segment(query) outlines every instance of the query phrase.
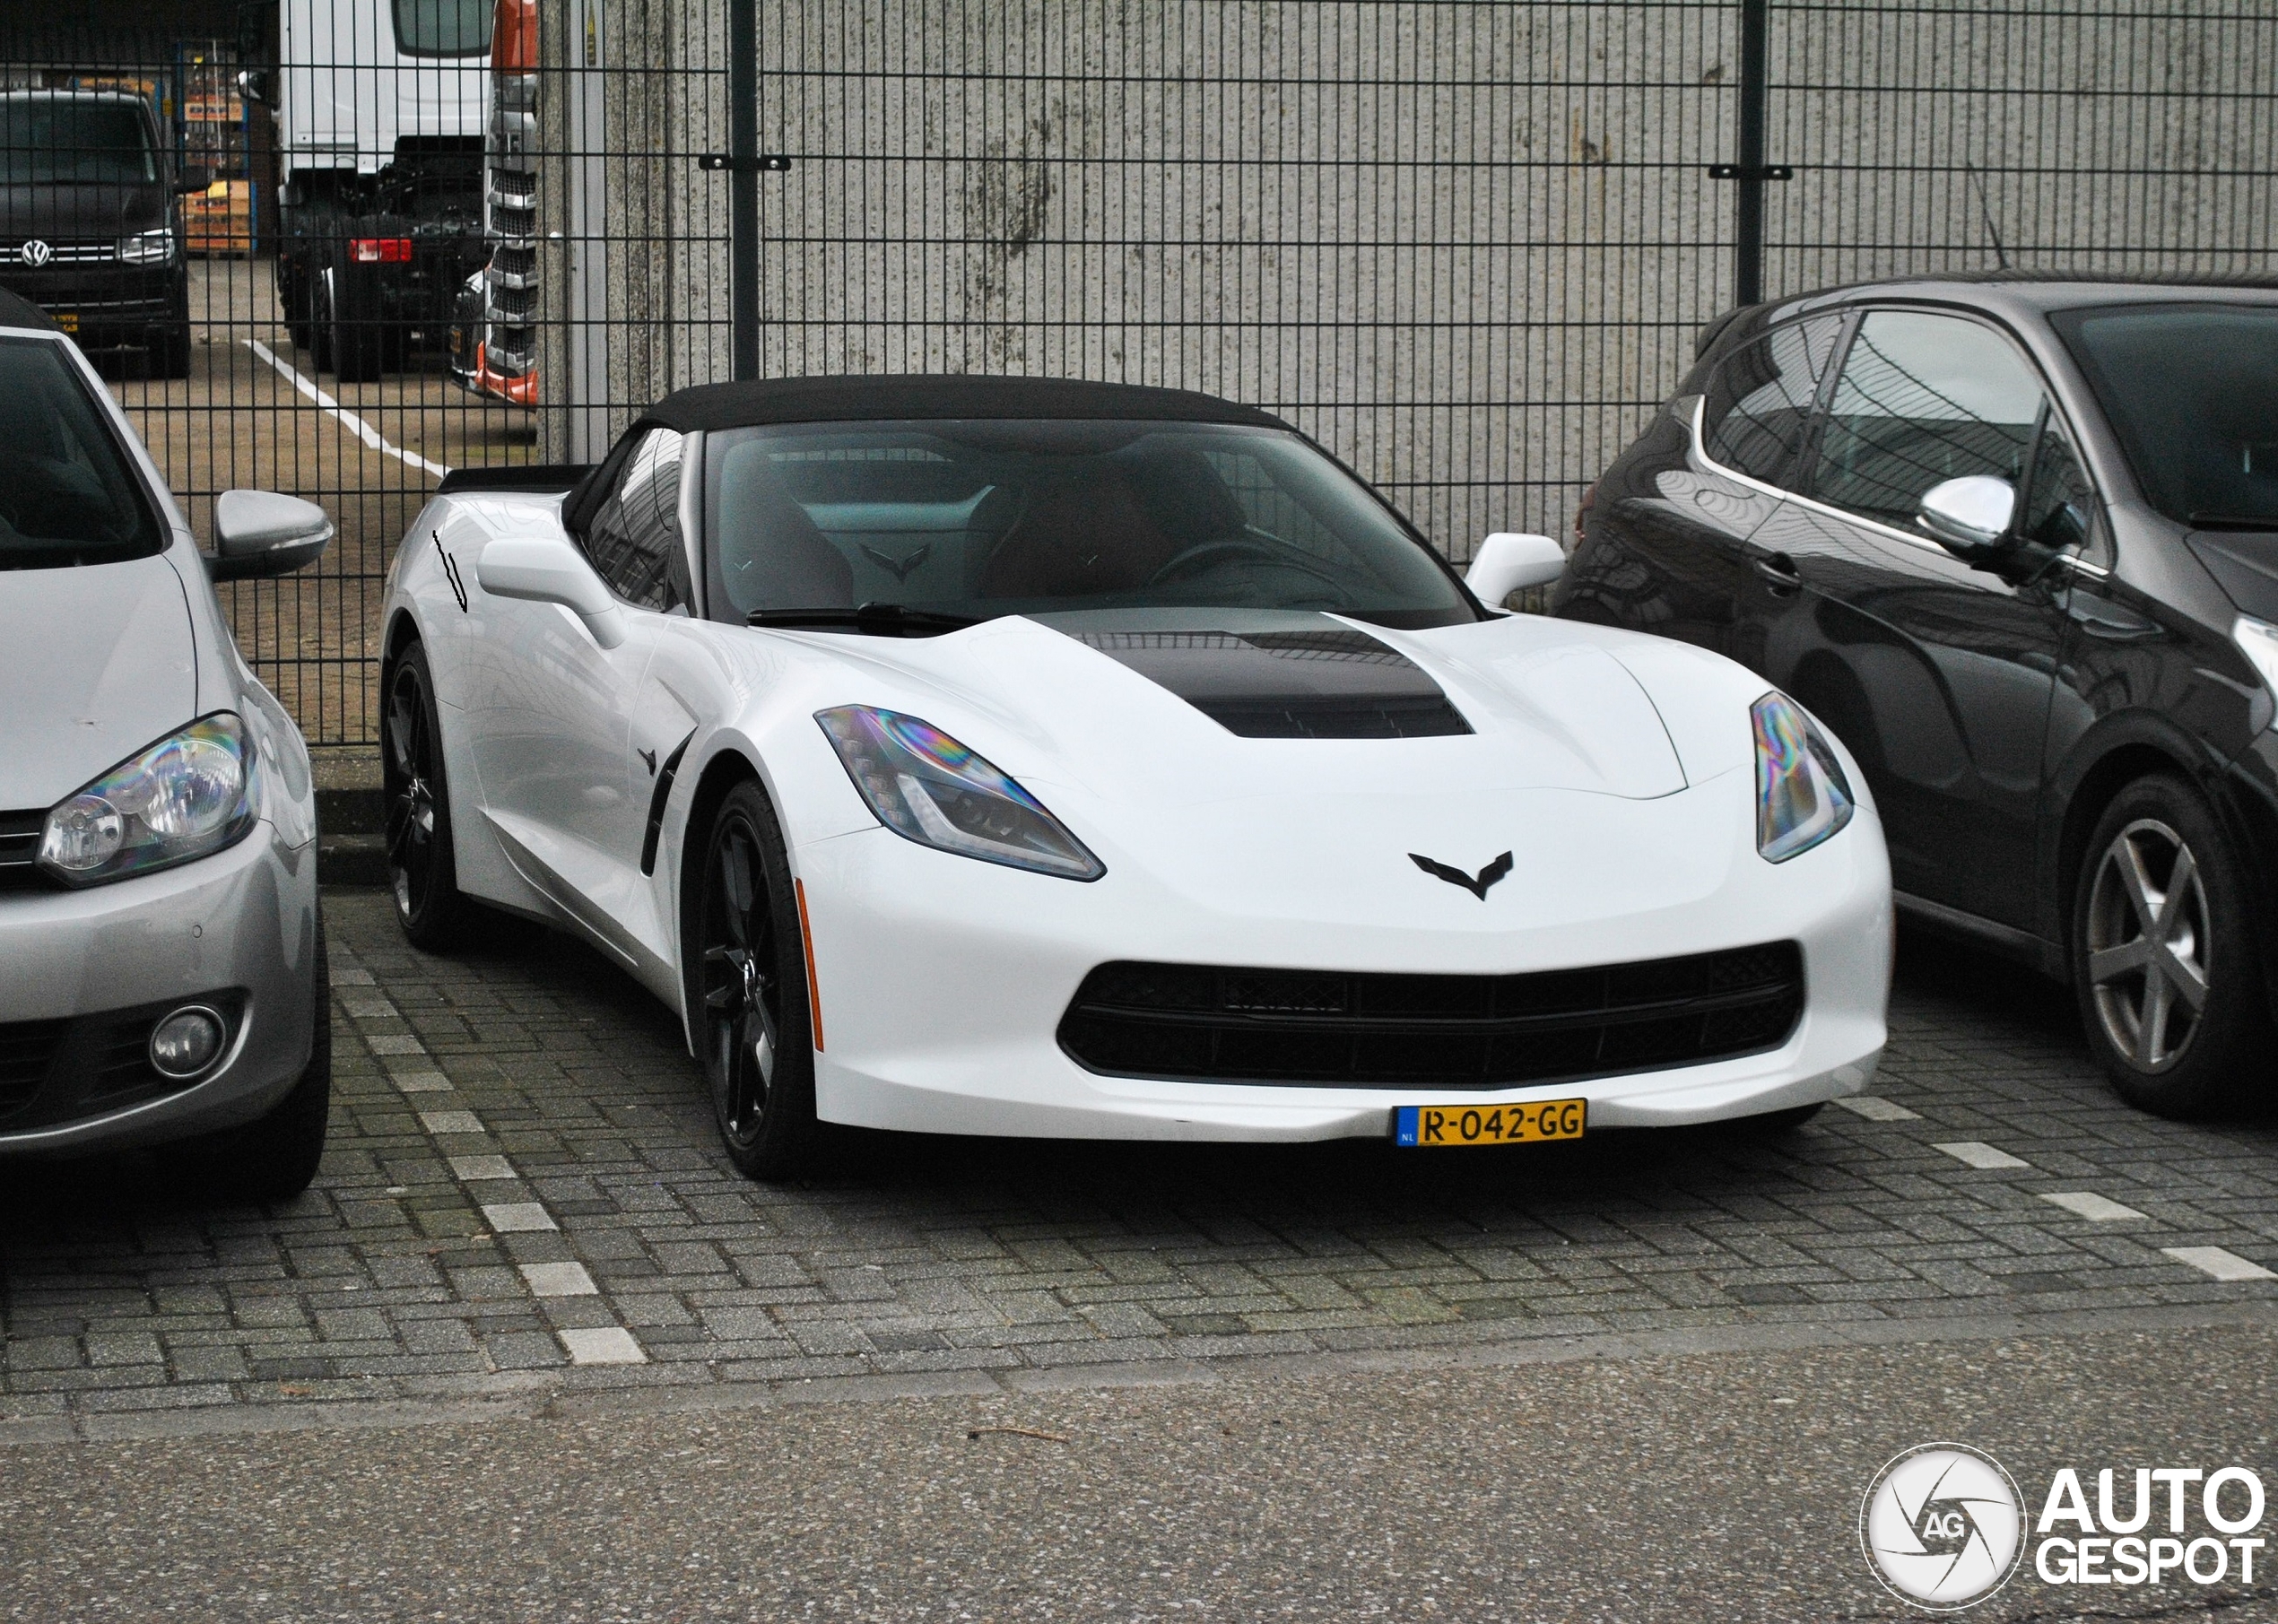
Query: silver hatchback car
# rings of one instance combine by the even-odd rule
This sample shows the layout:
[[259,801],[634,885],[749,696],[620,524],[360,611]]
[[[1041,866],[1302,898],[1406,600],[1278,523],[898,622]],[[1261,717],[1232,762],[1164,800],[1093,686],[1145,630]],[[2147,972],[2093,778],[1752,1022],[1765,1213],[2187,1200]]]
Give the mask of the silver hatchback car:
[[240,657],[211,579],[283,573],[315,560],[333,533],[321,508],[270,492],[229,491],[216,503],[216,555],[203,557],[149,455],[78,349],[35,308],[0,291],[0,1157],[163,1143],[206,1190],[237,1198],[281,1199],[308,1185],[323,1149],[330,1089],[328,989],[318,909],[315,801],[306,747],[292,721]]

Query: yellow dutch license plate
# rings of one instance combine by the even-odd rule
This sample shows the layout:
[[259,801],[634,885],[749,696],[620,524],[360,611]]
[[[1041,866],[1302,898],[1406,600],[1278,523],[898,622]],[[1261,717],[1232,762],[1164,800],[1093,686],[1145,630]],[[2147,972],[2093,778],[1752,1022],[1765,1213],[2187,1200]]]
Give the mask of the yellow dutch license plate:
[[75,335],[79,330],[79,318],[77,313],[74,311],[51,312],[52,318],[65,334]]
[[1489,1106],[1422,1106],[1395,1108],[1393,1136],[1398,1146],[1419,1148],[1452,1148],[1576,1139],[1584,1136],[1587,1102],[1580,1098]]

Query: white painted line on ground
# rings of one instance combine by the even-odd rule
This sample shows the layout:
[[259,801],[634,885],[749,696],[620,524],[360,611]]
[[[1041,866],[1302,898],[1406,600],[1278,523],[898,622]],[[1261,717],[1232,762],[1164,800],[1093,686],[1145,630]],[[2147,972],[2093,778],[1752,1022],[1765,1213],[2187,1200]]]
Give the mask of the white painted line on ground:
[[1888,1099],[1870,1094],[1839,1098],[1832,1102],[1838,1106],[1871,1121],[1890,1122],[1919,1119],[1919,1114]]
[[[557,1336],[573,1365],[625,1365],[648,1363],[648,1357],[635,1336],[621,1325],[558,1331]],[[597,1285],[581,1263],[568,1262],[517,1265],[534,1296],[545,1298],[601,1296]],[[542,1200],[477,1203],[493,1234],[558,1232],[560,1227]],[[452,1176],[463,1185],[486,1181],[516,1181],[519,1177],[506,1156],[491,1152],[447,1155]],[[472,1110],[417,1112],[422,1126],[430,1135],[483,1133],[486,1129]],[[448,1090],[454,1086],[440,1068],[404,1073],[392,1080],[398,1090],[407,1093]],[[372,1053],[431,1058],[415,1038],[381,1037],[363,1039]],[[385,993],[376,988],[362,998],[370,1006],[352,1012],[402,1020],[401,1012]],[[372,986],[369,973],[353,967],[352,956],[336,946],[334,956],[345,960],[343,985]]]
[[2108,1221],[2129,1219],[2141,1220],[2148,1217],[2143,1212],[2091,1192],[2045,1193],[2041,1198],[2092,1221]]
[[554,1298],[598,1295],[597,1286],[583,1265],[574,1261],[546,1264],[528,1264],[517,1265],[534,1297]]
[[562,1330],[557,1333],[574,1365],[607,1365],[647,1363],[648,1356],[629,1331],[613,1326],[609,1327]]
[[1946,1154],[1973,1168],[1985,1169],[2029,1168],[2030,1164],[2013,1155],[1982,1142],[1955,1142],[1934,1144],[1932,1148]]
[[2221,1281],[2232,1281],[2278,1279],[2277,1273],[2218,1246],[2161,1247],[2163,1254]]
[[500,1233],[555,1231],[559,1226],[541,1202],[520,1203],[483,1203],[480,1209],[493,1230]]
[[339,402],[257,340],[248,339],[242,342],[257,356],[291,383],[298,391],[313,400],[325,413],[334,418],[370,448],[439,477],[449,473],[449,468],[394,446],[361,417],[342,406]]

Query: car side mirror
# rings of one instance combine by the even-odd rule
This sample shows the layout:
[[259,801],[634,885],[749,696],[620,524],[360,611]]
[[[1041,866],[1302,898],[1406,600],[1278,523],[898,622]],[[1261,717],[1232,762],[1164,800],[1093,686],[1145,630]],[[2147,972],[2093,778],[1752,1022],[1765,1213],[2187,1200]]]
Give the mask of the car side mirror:
[[1918,500],[1917,525],[1959,559],[1976,565],[2008,543],[2015,513],[2016,491],[2008,481],[1987,474],[1949,479],[1927,490]]
[[186,195],[204,193],[212,186],[214,177],[213,169],[206,166],[186,166],[180,169],[176,180],[174,189],[178,194]]
[[1497,609],[1512,592],[1556,581],[1564,569],[1567,558],[1557,542],[1547,535],[1521,533],[1493,533],[1484,538],[1465,575],[1465,584],[1480,603]]
[[475,561],[475,578],[483,590],[494,596],[558,604],[577,615],[601,648],[614,648],[624,642],[627,633],[624,617],[613,596],[580,553],[565,540],[550,536],[506,536],[488,542]]
[[233,490],[222,492],[214,506],[214,552],[207,561],[210,577],[217,580],[282,576],[299,569],[318,559],[335,533],[334,525],[321,507],[301,499],[269,491]]

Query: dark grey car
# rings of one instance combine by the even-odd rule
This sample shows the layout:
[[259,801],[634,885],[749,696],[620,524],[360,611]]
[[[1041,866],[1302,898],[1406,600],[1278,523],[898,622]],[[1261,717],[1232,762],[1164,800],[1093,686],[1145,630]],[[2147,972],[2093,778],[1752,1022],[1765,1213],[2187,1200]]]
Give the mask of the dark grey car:
[[0,292],[0,1158],[122,1144],[167,1144],[223,1192],[276,1198],[306,1186],[322,1152],[329,1090],[327,987],[317,908],[315,803],[306,749],[294,724],[240,658],[210,578],[280,573],[314,560],[332,533],[321,508],[270,492],[226,492],[216,504],[217,557],[202,558],[159,473],[89,364],[52,322],[9,293]]
[[2148,1109],[2193,1114],[2269,1090],[2278,985],[2278,289],[2002,277],[1865,284],[1735,311],[1703,334],[1698,364],[1644,435],[1602,476],[1578,517],[1578,545],[1554,599],[1555,613],[1678,636],[1746,663],[1814,711],[1853,750],[1880,803],[1902,912],[1988,942],[2074,985],[2089,1038],[2122,1093]]

